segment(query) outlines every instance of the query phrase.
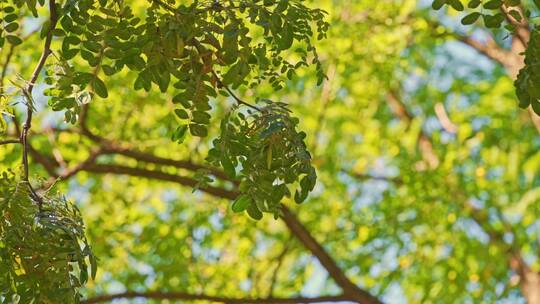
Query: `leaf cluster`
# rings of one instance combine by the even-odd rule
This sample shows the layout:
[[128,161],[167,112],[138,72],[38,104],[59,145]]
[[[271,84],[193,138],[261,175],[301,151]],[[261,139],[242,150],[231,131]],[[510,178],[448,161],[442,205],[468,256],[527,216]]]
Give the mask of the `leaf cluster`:
[[461,22],[464,25],[470,25],[475,23],[481,18],[485,26],[489,28],[499,28],[504,24],[505,24],[505,28],[511,31],[515,30],[515,25],[509,23],[505,23],[505,16],[502,12],[503,10],[503,6],[508,10],[508,14],[512,16],[517,22],[521,22],[522,17],[517,9],[521,2],[520,0],[490,0],[486,1],[478,0],[470,0],[466,2],[459,0],[433,0],[432,5],[433,9],[438,10],[447,5],[458,11],[464,11],[466,7],[474,11],[462,17]]
[[239,212],[247,211],[251,218],[261,220],[263,212],[273,213],[276,218],[279,214],[281,200],[285,197],[292,197],[290,186],[297,185],[294,195],[294,200],[298,203],[304,202],[309,192],[315,187],[316,177],[315,170],[311,164],[311,156],[306,147],[304,141],[306,134],[296,130],[299,120],[291,115],[290,111],[284,103],[263,100],[264,106],[258,111],[249,110],[245,113],[236,108],[232,109],[221,123],[221,135],[213,141],[214,146],[209,152],[207,160],[212,164],[222,166],[231,178],[237,177],[241,180],[239,188],[242,194],[232,203],[232,211]]
[[79,210],[71,203],[61,196],[42,197],[40,202],[36,202],[31,194],[28,182],[17,180],[14,174],[4,172],[0,178],[0,270],[0,299],[5,303],[79,303],[81,296],[78,289],[87,282],[90,274],[94,278],[96,271],[96,259],[92,253],[84,233],[84,225]]
[[[16,0],[10,1],[2,0],[0,3],[0,49],[5,45],[6,41],[10,44],[14,46],[21,44],[23,40],[15,33],[20,27],[19,21],[20,8],[24,5],[25,1]],[[35,8],[35,2],[34,5]]]
[[[59,9],[61,13],[60,26],[52,32],[63,41],[57,64],[49,82],[53,87],[47,93],[51,98],[50,102],[53,110],[70,110],[74,112],[66,115],[66,120],[75,122],[80,102],[80,91],[87,88],[101,98],[109,97],[105,82],[99,76],[101,70],[107,77],[126,69],[138,73],[133,88],[149,91],[154,83],[164,93],[172,85],[177,91],[172,101],[179,106],[179,117],[190,119],[190,131],[193,136],[206,137],[210,109],[209,98],[217,96],[221,80],[216,78],[215,72],[223,75],[222,84],[236,88],[242,85],[255,86],[266,79],[277,89],[281,88],[285,77],[291,78],[298,67],[315,64],[321,82],[324,76],[316,51],[311,42],[314,35],[320,39],[325,37],[329,24],[323,20],[325,12],[319,9],[309,9],[300,1],[278,0],[193,2],[188,5],[174,5],[155,0],[146,10],[145,19],[141,20],[125,1],[106,1],[82,0],[76,2],[68,1]],[[90,67],[89,71],[65,69],[81,58]],[[287,52],[297,42],[295,52]]]

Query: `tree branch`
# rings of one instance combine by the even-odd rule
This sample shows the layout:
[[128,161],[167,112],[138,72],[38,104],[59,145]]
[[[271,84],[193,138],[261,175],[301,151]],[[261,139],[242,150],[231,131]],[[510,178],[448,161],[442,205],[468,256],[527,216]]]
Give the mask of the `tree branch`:
[[31,130],[32,117],[34,109],[32,97],[32,91],[41,71],[43,68],[48,57],[51,52],[50,48],[53,36],[53,31],[56,25],[58,19],[55,0],[49,0],[50,22],[49,28],[46,37],[42,53],[38,63],[33,72],[30,80],[26,87],[22,89],[22,90],[27,102],[27,117],[22,129],[20,136],[20,141],[22,145],[22,159],[23,171],[22,180],[27,182],[31,194],[38,204],[39,208],[41,208],[42,202],[41,198],[36,193],[29,182],[28,149],[29,151],[28,142],[28,135],[30,128]]
[[20,143],[20,139],[3,139],[5,140],[0,140],[0,145],[12,144],[19,143]]
[[[118,174],[174,182],[184,186],[195,188],[199,182],[192,178],[163,172],[158,170],[152,170],[141,168],[136,168],[114,164],[96,164],[95,160],[99,155],[107,153],[118,153],[142,161],[179,167],[191,170],[198,170],[202,166],[183,161],[178,161],[162,158],[149,154],[133,150],[116,144],[92,133],[84,127],[80,133],[101,144],[100,148],[92,153],[88,159],[59,177],[64,179],[73,176],[79,171],[83,171],[100,174]],[[319,260],[337,284],[341,287],[348,298],[361,303],[371,304],[382,303],[375,297],[361,289],[349,280],[333,259],[287,207],[283,206],[282,218],[295,237]],[[236,189],[228,190],[220,187],[208,186],[198,190],[214,196],[230,200],[234,200],[239,194]],[[35,151],[36,155],[40,156],[39,162],[47,168],[51,166],[52,161]],[[215,176],[221,176],[225,173],[216,173],[220,170],[214,169]]]
[[351,299],[343,295],[333,296],[325,296],[309,298],[305,297],[285,298],[235,298],[212,296],[201,294],[192,294],[180,292],[140,292],[128,291],[128,292],[99,296],[81,301],[81,303],[86,304],[98,303],[111,301],[117,299],[127,299],[140,298],[160,300],[206,301],[230,304],[287,304],[310,303],[338,302],[343,301],[350,301]]
[[201,165],[196,164],[191,161],[187,160],[178,160],[165,158],[161,157],[148,153],[132,149],[126,145],[118,144],[114,144],[109,144],[102,148],[103,154],[117,154],[132,158],[139,161],[156,164],[175,167],[192,171],[207,170],[213,175],[220,179],[232,182],[236,182],[229,177],[223,172],[212,167]]
[[[184,186],[195,188],[199,182],[192,178],[178,175],[170,174],[155,170],[151,170],[139,168],[134,168],[122,165],[100,164],[88,164],[81,167],[79,171],[85,171],[95,173],[108,174],[106,173],[118,174],[154,179],[178,183]],[[206,186],[208,187],[198,189],[201,191],[221,198],[232,200],[235,199],[238,195],[237,191],[227,190],[222,188],[211,186]]]
[[334,280],[343,290],[344,294],[352,298],[360,303],[383,303],[367,292],[361,289],[349,280],[342,270],[322,246],[301,223],[296,217],[294,213],[291,212],[289,208],[282,204],[282,209],[283,213],[282,218],[291,232],[301,241],[308,250],[312,252]]
[[51,52],[50,48],[53,36],[53,31],[56,25],[58,19],[55,0],[49,0],[50,19],[50,26],[45,38],[44,48],[38,63],[33,72],[30,80],[23,93],[26,95],[27,103],[27,117],[22,130],[20,142],[23,144],[23,168],[24,166],[23,180],[28,181],[28,147],[27,138],[31,125],[33,112],[32,97],[32,91],[41,71],[43,68],[47,59]]
[[508,70],[520,70],[516,67],[519,65],[519,58],[516,58],[517,55],[512,52],[506,50],[499,46],[493,38],[488,36],[487,41],[483,43],[469,36],[463,35],[456,33],[451,34],[459,41],[465,44],[474,49],[489,59],[493,60],[503,66]]

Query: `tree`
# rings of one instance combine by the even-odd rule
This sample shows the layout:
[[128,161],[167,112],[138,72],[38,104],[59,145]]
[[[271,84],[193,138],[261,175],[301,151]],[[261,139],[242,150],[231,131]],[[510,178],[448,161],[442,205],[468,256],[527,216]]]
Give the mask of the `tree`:
[[[97,276],[81,289],[84,303],[141,298],[146,302],[166,300],[233,303],[398,302],[492,302],[496,300],[539,302],[537,139],[535,107],[526,114],[518,109],[512,81],[518,74],[531,27],[522,25],[508,30],[486,30],[483,26],[462,28],[456,24],[469,13],[450,18],[409,1],[389,3],[379,1],[354,3],[276,1],[168,3],[159,1],[35,3],[18,1],[3,8],[2,86],[6,129],[1,148],[2,168],[13,170],[2,178],[3,237],[9,231],[35,236],[45,248],[52,248],[51,240],[86,239],[82,234],[41,239],[44,230],[54,234],[58,227],[35,229],[25,216],[18,222],[29,231],[12,230],[5,213],[43,214],[54,223],[74,222],[74,232],[82,228],[76,207],[55,193],[62,193],[79,207],[85,221],[89,247],[58,241],[76,254],[81,269],[98,264]],[[62,293],[33,280],[34,289],[14,291],[5,278],[0,284],[5,302],[38,296],[55,304],[60,296],[78,300],[79,287]],[[75,287],[97,272],[89,267],[87,272],[69,268],[78,278],[63,276],[57,280]],[[284,187],[257,176],[267,170],[282,182],[292,173],[294,180]],[[2,270],[24,263],[2,256]],[[163,62],[168,60],[191,63],[175,70]],[[0,250],[19,248],[3,238]],[[267,211],[281,218],[261,217],[260,211]],[[16,269],[12,281],[26,276]],[[22,154],[30,159],[19,166]],[[246,210],[249,216],[233,213]]]

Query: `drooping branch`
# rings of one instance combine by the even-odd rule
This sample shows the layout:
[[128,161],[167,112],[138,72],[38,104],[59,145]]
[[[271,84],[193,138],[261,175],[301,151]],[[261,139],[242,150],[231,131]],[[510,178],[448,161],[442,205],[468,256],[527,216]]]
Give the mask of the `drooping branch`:
[[309,298],[307,297],[280,298],[236,298],[212,296],[201,294],[193,294],[178,292],[137,292],[132,291],[115,294],[98,296],[80,302],[84,304],[89,304],[107,302],[117,299],[129,299],[140,298],[158,300],[206,301],[230,304],[283,304],[316,303],[335,302],[350,301],[351,299],[343,295],[333,296],[325,296]]

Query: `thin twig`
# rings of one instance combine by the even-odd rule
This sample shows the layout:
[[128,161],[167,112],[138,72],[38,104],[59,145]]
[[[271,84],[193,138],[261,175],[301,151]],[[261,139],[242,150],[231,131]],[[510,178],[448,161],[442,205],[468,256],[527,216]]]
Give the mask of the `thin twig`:
[[212,73],[216,79],[216,80],[221,87],[225,88],[225,89],[228,93],[238,104],[245,105],[251,108],[260,112],[262,110],[256,106],[255,106],[244,101],[234,94],[234,92],[227,87],[222,81],[215,71],[212,70]]
[[[47,33],[43,50],[38,63],[34,70],[28,85],[22,90],[27,100],[27,117],[22,129],[20,140],[23,147],[22,157],[23,173],[22,180],[27,182],[29,181],[28,148],[28,144],[27,140],[29,131],[31,127],[33,111],[34,110],[32,100],[32,91],[41,71],[43,68],[47,59],[51,52],[50,48],[53,36],[52,32],[56,25],[58,19],[55,0],[49,0],[50,20],[50,27]],[[31,192],[41,208],[42,202],[38,195],[35,192],[29,182],[28,184]]]

